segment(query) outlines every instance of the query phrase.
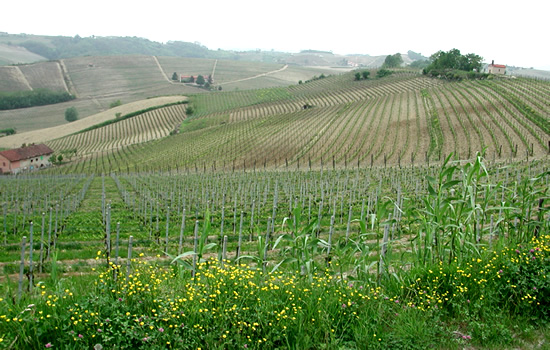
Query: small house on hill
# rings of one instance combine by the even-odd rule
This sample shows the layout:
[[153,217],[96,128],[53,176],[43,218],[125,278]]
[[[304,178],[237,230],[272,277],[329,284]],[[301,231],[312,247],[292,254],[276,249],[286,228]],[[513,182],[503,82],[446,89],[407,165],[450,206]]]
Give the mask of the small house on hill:
[[33,145],[4,151],[0,152],[0,174],[5,173],[18,173],[22,171],[31,171],[40,169],[51,166],[49,159],[50,155],[55,152],[43,143],[38,145]]
[[491,64],[488,67],[488,73],[490,74],[494,74],[499,75],[497,74],[504,75],[506,72],[506,65],[496,64],[494,63],[494,59]]

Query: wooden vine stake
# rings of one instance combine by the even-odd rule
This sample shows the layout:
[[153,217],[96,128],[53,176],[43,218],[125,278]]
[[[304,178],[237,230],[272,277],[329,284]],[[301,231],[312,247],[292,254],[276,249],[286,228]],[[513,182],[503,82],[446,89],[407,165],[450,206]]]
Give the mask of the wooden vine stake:
[[269,239],[271,230],[270,226],[272,218],[270,217],[268,217],[267,228],[265,239],[263,255],[263,261],[262,263],[263,269],[264,274],[267,264],[267,260],[269,245]]
[[27,236],[22,236],[21,249],[20,270],[19,275],[17,300],[18,302],[21,298],[23,286],[23,282],[25,258],[26,237]]
[[389,238],[389,224],[386,224],[384,228],[383,242],[382,242],[380,255],[379,268],[379,275],[385,271],[385,263],[384,263],[386,252],[387,254],[387,246]]
[[131,270],[132,249],[133,240],[133,236],[131,236],[129,237],[128,248],[127,264],[126,275],[126,284],[128,284],[130,272]]
[[179,242],[178,247],[178,255],[180,255],[182,250],[183,240],[183,236],[185,228],[185,223],[186,209],[184,208],[182,212],[182,220],[180,230]]
[[30,223],[30,231],[29,260],[29,291],[32,291],[33,283],[33,227],[34,225],[32,221]]
[[165,242],[165,254],[168,254],[169,236],[169,230],[170,212],[170,206],[167,206],[166,223]]
[[197,220],[195,221],[194,236],[194,252],[192,266],[192,277],[195,278],[196,268],[197,263],[198,237],[198,231],[199,221]]
[[330,256],[332,245],[332,238],[334,230],[334,224],[335,218],[333,214],[331,217],[330,225],[330,229],[328,239],[327,258],[327,262],[331,261],[330,260]]
[[240,219],[240,223],[238,239],[238,245],[236,255],[237,260],[239,258],[241,254],[242,238],[243,220],[244,213],[245,212],[241,211]]
[[43,267],[43,261],[44,257],[43,253],[44,247],[44,241],[45,217],[45,212],[42,212],[42,220],[41,231],[40,246],[39,265],[39,272],[42,273]]

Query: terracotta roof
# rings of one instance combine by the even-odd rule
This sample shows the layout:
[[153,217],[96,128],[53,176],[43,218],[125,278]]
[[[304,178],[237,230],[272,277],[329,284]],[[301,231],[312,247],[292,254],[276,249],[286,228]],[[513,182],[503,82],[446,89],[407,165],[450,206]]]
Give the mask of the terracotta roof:
[[493,64],[490,66],[497,68],[506,68],[506,65],[497,64]]
[[54,151],[44,144],[40,144],[38,145],[34,145],[22,148],[13,149],[0,152],[0,155],[4,156],[7,159],[12,162],[27,159],[44,155],[48,155],[53,153]]

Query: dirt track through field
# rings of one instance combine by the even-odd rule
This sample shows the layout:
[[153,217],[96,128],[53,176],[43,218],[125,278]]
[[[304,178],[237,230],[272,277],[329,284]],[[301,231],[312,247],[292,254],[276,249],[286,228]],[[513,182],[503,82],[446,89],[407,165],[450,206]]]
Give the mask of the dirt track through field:
[[288,65],[286,65],[280,69],[264,73],[259,74],[251,77],[240,79],[235,80],[222,83],[218,84],[219,85],[226,85],[239,82],[246,81],[263,77],[280,72],[281,72],[287,69],[288,67]]
[[59,60],[59,63],[58,61],[60,71],[63,78],[63,82],[65,85],[66,90],[73,95],[78,98],[79,96],[77,91],[71,79],[67,69],[65,65],[64,60]]
[[161,73],[165,79],[165,81],[166,79],[169,83],[174,84],[176,83],[171,80],[169,78],[166,74],[162,68],[162,67],[156,56],[152,56],[158,67]]

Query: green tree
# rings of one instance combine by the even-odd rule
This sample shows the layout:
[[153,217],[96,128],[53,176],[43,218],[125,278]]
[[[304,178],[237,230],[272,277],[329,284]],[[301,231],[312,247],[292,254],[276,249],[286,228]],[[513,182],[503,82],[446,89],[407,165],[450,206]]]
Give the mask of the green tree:
[[205,83],[205,79],[202,75],[198,75],[198,76],[196,80],[196,84],[200,85],[204,85]]
[[370,71],[363,71],[362,74],[363,79],[366,79],[364,80],[368,79],[369,75],[370,75]]
[[68,122],[72,122],[77,120],[78,118],[78,112],[74,106],[66,109],[65,114],[65,118]]
[[403,62],[403,61],[402,57],[400,53],[395,53],[397,54],[386,56],[384,63],[382,67],[385,68],[395,68],[400,66]]
[[378,70],[376,75],[378,78],[382,78],[388,76],[392,74],[392,71],[383,68]]
[[14,128],[6,128],[8,129],[4,129],[0,130],[0,134],[11,135],[15,134],[16,133],[16,129]]
[[175,81],[179,80],[177,72],[174,72],[172,76],[172,80]]
[[447,52],[439,51],[433,54],[430,58],[430,63],[428,67],[426,67],[426,71],[429,72],[433,70],[440,71],[456,69],[454,70],[472,71],[474,70],[481,71],[482,57],[472,53],[463,56],[458,49],[452,49]]
[[60,163],[63,161],[63,155],[59,154],[57,157],[57,162]]
[[355,75],[355,80],[357,81],[361,80],[361,74],[360,72],[356,72]]

